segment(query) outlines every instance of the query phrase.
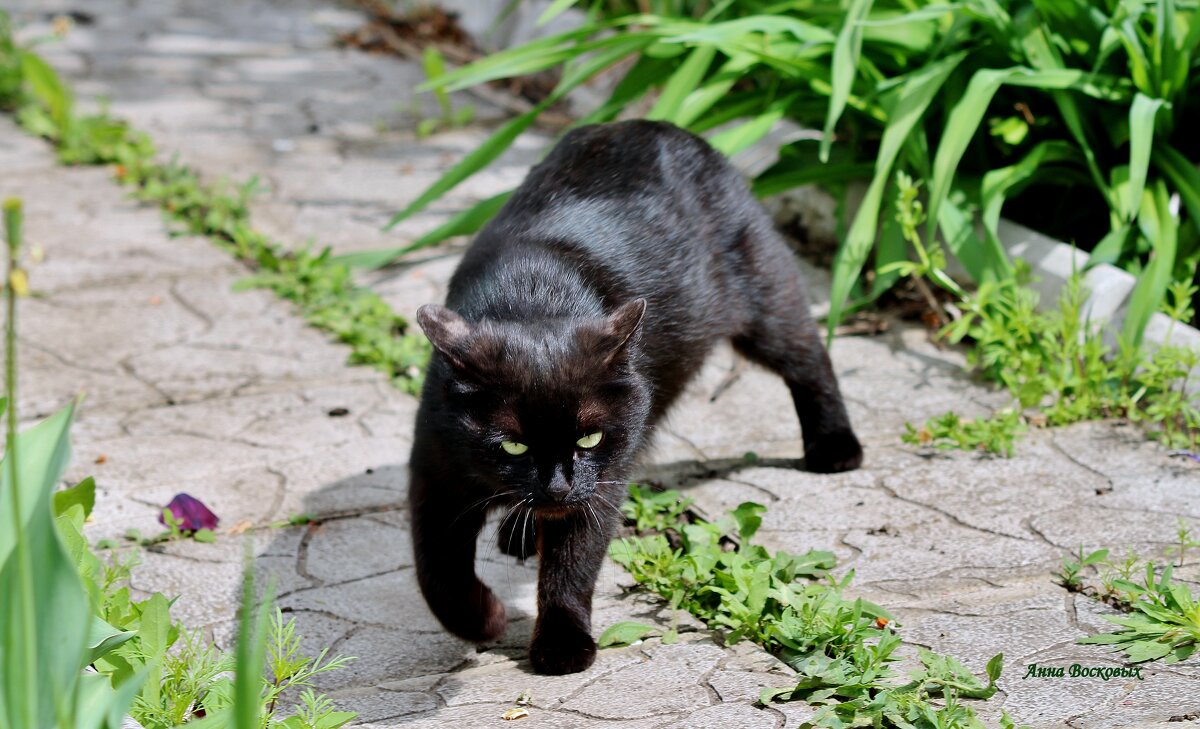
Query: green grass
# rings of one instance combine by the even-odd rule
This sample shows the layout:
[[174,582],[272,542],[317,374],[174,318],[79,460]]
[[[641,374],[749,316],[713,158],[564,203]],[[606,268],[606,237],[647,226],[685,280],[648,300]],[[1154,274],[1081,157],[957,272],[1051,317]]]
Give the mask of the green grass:
[[[1003,657],[997,654],[987,665],[984,683],[953,658],[919,649],[920,668],[904,678],[893,667],[901,642],[895,621],[883,608],[868,601],[846,597],[854,572],[836,580],[830,575],[836,560],[831,552],[810,551],[802,556],[770,551],[752,541],[762,522],[763,506],[747,502],[714,523],[690,517],[678,491],[656,493],[634,484],[622,511],[639,533],[611,544],[610,555],[631,573],[640,586],[663,597],[675,609],[688,611],[719,633],[726,644],[749,639],[781,658],[800,673],[796,686],[762,691],[761,702],[799,700],[820,707],[808,726],[832,727],[855,726],[978,729],[984,726],[964,699],[986,699],[994,695]],[[657,633],[653,627],[624,621],[611,627],[600,637],[600,645],[620,645]],[[662,635],[664,643],[678,640],[674,629]],[[1006,716],[1002,726],[1013,726]]]
[[1200,646],[1200,596],[1188,585],[1173,579],[1174,568],[1184,564],[1186,552],[1200,545],[1191,535],[1187,525],[1180,519],[1177,545],[1170,551],[1177,555],[1177,563],[1146,560],[1131,552],[1119,561],[1110,558],[1108,548],[1085,554],[1082,547],[1076,555],[1064,558],[1059,577],[1061,584],[1069,590],[1087,595],[1117,608],[1126,614],[1103,617],[1118,627],[1115,631],[1080,638],[1077,643],[1111,646],[1114,652],[1122,653],[1131,664],[1160,660],[1169,664],[1190,659]]
[[[962,317],[941,330],[950,343],[969,342],[968,359],[972,368],[986,380],[1002,386],[1013,398],[1013,405],[987,418],[966,421],[953,412],[931,419],[919,428],[908,423],[903,439],[910,444],[982,450],[1011,456],[1015,440],[1031,421],[1039,425],[1059,426],[1087,420],[1121,417],[1144,426],[1149,435],[1171,448],[1195,450],[1200,446],[1200,398],[1188,391],[1189,377],[1200,364],[1200,351],[1168,343],[1154,350],[1129,344],[1115,350],[1105,343],[1101,324],[1088,322],[1083,314],[1087,295],[1079,275],[1071,277],[1054,311],[1038,312],[1036,294],[1016,280],[985,284],[960,302]],[[1190,304],[1195,289],[1179,282],[1170,285],[1163,312],[1183,322],[1194,316]]]

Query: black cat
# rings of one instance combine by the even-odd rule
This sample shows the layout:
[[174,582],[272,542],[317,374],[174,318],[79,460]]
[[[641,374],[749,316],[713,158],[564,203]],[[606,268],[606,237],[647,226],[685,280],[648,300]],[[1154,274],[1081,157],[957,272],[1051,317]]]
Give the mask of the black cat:
[[538,614],[530,651],[532,667],[541,674],[580,672],[594,661],[596,647],[590,633],[591,601],[598,570],[618,524],[630,468],[657,423],[718,341],[729,337],[740,353],[782,375],[791,391],[803,434],[807,469],[829,473],[857,468],[863,459],[817,327],[812,322],[797,262],[738,173],[702,139],[666,123],[629,121],[572,130],[529,176],[467,251],[450,284],[446,306],[425,305],[416,318],[435,348],[420,404],[411,463],[411,510],[417,575],[426,600],[446,629],[470,641],[487,641],[502,635],[506,622],[504,607],[474,572],[476,540],[488,510],[505,506],[499,546],[516,557],[539,554]]

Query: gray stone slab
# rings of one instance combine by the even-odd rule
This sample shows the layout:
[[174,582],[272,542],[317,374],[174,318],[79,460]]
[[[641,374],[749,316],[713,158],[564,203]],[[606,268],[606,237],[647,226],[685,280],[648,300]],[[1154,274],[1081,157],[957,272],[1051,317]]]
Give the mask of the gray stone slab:
[[[178,616],[229,643],[245,539],[310,649],[358,657],[347,669],[322,676],[318,685],[374,727],[514,726],[500,718],[523,690],[532,692],[531,727],[797,726],[813,714],[804,704],[752,705],[761,687],[789,684],[791,672],[752,644],[719,646],[699,623],[630,588],[630,577],[611,562],[602,570],[595,602],[594,631],[624,619],[680,628],[682,642],[603,650],[594,668],[573,677],[535,677],[524,655],[535,613],[536,559],[520,565],[499,553],[490,529],[480,538],[478,570],[509,606],[510,628],[496,643],[477,648],[446,634],[426,608],[413,579],[405,501],[415,402],[368,369],[345,367],[348,350],[304,325],[289,305],[264,292],[233,293],[245,271],[202,239],[169,236],[158,211],[131,202],[105,169],[62,169],[45,146],[0,119],[0,193],[27,199],[29,242],[41,250],[22,324],[23,415],[46,415],[84,389],[70,479],[95,474],[100,496],[89,536],[115,538],[131,527],[154,534],[158,510],[179,490],[201,497],[223,518],[222,529],[256,527],[243,535],[222,530],[215,545],[173,542],[143,553],[133,586],[180,596]],[[1147,673],[1146,681],[1128,684],[1021,680],[1025,660],[1115,665],[1119,657],[1073,640],[1106,628],[1107,608],[1054,584],[1061,555],[1082,545],[1162,549],[1173,537],[1176,516],[1200,519],[1200,471],[1123,425],[1098,423],[1030,434],[1012,460],[969,454],[930,454],[898,444],[903,426],[952,409],[970,418],[1006,405],[1009,399],[970,379],[962,351],[932,344],[926,330],[897,323],[882,337],[838,339],[830,352],[867,455],[861,471],[823,477],[799,471],[800,432],[787,390],[773,373],[739,365],[730,348],[718,349],[661,429],[640,473],[683,489],[702,512],[716,517],[745,500],[769,505],[758,541],[779,550],[830,549],[856,577],[849,593],[878,601],[894,612],[903,638],[959,657],[976,672],[995,651],[1009,657],[1001,695],[979,707],[991,722],[1003,706],[1020,724],[1089,727],[1149,725],[1196,710],[1196,661]],[[430,98],[408,103],[423,74],[417,64],[330,48],[328,34],[357,24],[360,14],[319,0],[214,2],[93,0],[97,22],[44,49],[87,105],[96,94],[111,97],[113,110],[153,133],[160,147],[213,178],[262,176],[254,213],[261,228],[291,247],[312,239],[341,253],[404,245],[474,203],[516,185],[552,136],[540,130],[522,136],[498,164],[387,233],[381,230],[393,213],[488,137],[503,112],[460,93],[452,103],[476,105],[478,122],[419,140],[413,127],[434,109]],[[443,297],[463,246],[455,244],[408,255],[400,266],[360,278],[404,315]],[[17,0],[12,7],[30,35],[47,31],[44,12],[72,9],[66,1]],[[805,265],[816,312],[827,308],[828,275]],[[280,530],[265,525],[303,512],[324,521]]]

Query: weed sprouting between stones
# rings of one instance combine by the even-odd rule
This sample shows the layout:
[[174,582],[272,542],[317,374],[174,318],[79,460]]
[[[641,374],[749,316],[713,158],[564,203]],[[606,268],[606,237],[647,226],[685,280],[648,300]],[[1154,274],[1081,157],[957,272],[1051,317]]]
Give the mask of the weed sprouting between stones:
[[1119,560],[1110,558],[1110,549],[1100,549],[1087,553],[1080,547],[1076,554],[1063,558],[1058,578],[1065,588],[1103,602],[1127,614],[1103,617],[1120,628],[1110,633],[1103,633],[1079,639],[1080,644],[1112,645],[1114,652],[1122,652],[1131,663],[1138,663],[1162,659],[1167,663],[1183,661],[1193,656],[1200,645],[1200,594],[1194,594],[1192,588],[1174,578],[1174,568],[1183,566],[1188,550],[1200,547],[1200,540],[1193,538],[1186,523],[1180,518],[1177,544],[1167,550],[1167,556],[1176,556],[1174,564],[1141,557],[1130,550]]
[[[901,642],[894,619],[880,606],[865,600],[844,597],[854,572],[838,580],[829,575],[836,562],[831,552],[811,551],[802,556],[770,551],[751,542],[761,525],[764,506],[748,502],[713,523],[687,513],[688,505],[677,491],[656,492],[634,485],[622,511],[638,534],[614,542],[609,553],[643,587],[664,597],[675,610],[686,610],[720,633],[728,644],[747,638],[778,656],[801,674],[795,687],[763,690],[759,701],[803,700],[820,708],[807,726],[835,727],[857,726],[977,729],[984,725],[962,698],[986,699],[994,695],[1003,657],[997,654],[986,666],[986,684],[954,659],[920,649],[921,668],[904,680],[892,667]],[[623,621],[601,635],[600,645],[630,643],[656,632],[651,627]],[[665,643],[676,639],[673,629],[663,636]],[[1014,726],[1006,715],[1001,726]]]
[[[1037,295],[1025,285],[1024,279],[987,283],[961,301],[962,317],[942,329],[942,336],[952,343],[970,341],[969,363],[984,379],[1000,384],[1015,399],[1014,405],[984,419],[964,419],[952,412],[931,419],[919,428],[908,423],[902,440],[913,445],[979,450],[1012,456],[1015,439],[1030,426],[1059,426],[1087,420],[1120,417],[1145,425],[1148,433],[1168,447],[1194,451],[1200,443],[1200,400],[1188,390],[1188,377],[1200,364],[1200,350],[1168,343],[1155,350],[1123,344],[1114,350],[1105,342],[1100,324],[1087,321],[1085,307],[1087,295],[1079,275],[1071,276],[1054,312],[1037,312]],[[1196,288],[1182,282],[1170,286],[1164,311],[1176,322],[1192,318],[1191,300]]]

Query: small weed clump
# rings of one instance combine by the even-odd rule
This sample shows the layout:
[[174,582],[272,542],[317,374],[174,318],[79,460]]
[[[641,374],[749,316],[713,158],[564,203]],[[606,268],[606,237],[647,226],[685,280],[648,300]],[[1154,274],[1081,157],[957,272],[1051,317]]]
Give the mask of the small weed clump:
[[14,45],[7,17],[0,10],[0,110],[14,111],[21,126],[53,143],[64,164],[113,165],[116,179],[134,189],[135,198],[156,204],[187,233],[204,236],[237,257],[257,272],[241,286],[265,288],[296,305],[309,324],[325,331],[351,347],[351,362],[378,368],[406,392],[418,393],[430,350],[426,338],[415,332],[376,294],[355,284],[350,267],[331,258],[329,250],[307,247],[292,251],[253,228],[247,206],[256,189],[255,180],[233,190],[226,184],[205,184],[195,171],[174,161],[157,162],[154,147],[148,136],[111,117],[105,109],[90,115],[77,114],[71,93],[51,67],[31,51]]
[[[762,522],[765,507],[747,501],[716,523],[686,518],[687,504],[676,491],[656,493],[634,485],[623,511],[640,535],[615,541],[609,554],[627,569],[641,585],[667,599],[673,608],[686,610],[723,634],[727,643],[749,638],[778,656],[802,674],[796,687],[763,690],[760,701],[802,700],[821,707],[807,726],[833,727],[854,726],[979,729],[983,726],[972,709],[959,701],[964,698],[987,699],[995,693],[1003,656],[997,655],[988,664],[986,685],[953,658],[920,650],[921,669],[904,682],[891,667],[901,642],[892,618],[883,608],[863,599],[849,600],[843,595],[854,573],[836,581],[828,573],[836,564],[831,552],[812,551],[800,556],[770,551],[751,542]],[[600,638],[601,645],[633,642],[654,631],[651,627],[621,622]],[[673,631],[664,636],[664,643],[674,640]],[[1013,726],[1006,716],[1004,727]]]
[[1128,614],[1104,617],[1119,627],[1117,631],[1080,638],[1079,644],[1112,645],[1115,652],[1123,652],[1130,662],[1138,663],[1162,659],[1168,664],[1183,661],[1194,655],[1200,645],[1200,594],[1194,594],[1189,586],[1172,578],[1175,565],[1182,566],[1187,549],[1200,546],[1200,542],[1192,538],[1186,525],[1181,521],[1179,532],[1179,544],[1171,551],[1178,554],[1176,565],[1143,559],[1131,551],[1120,561],[1111,560],[1107,548],[1085,553],[1082,548],[1074,555],[1064,558],[1059,575],[1060,583],[1069,590],[1093,597]]
[[[129,585],[131,559],[101,561],[82,532],[96,502],[96,485],[91,477],[56,493],[69,457],[74,404],[18,433],[16,405],[16,301],[28,288],[25,270],[21,267],[22,215],[19,200],[4,203],[4,230],[7,247],[4,398],[0,407],[7,421],[3,462],[4,475],[0,514],[0,632],[6,637],[0,661],[7,673],[0,710],[1,726],[117,727],[127,713],[148,729],[170,729],[185,723],[196,728],[227,726],[235,713],[237,726],[267,729],[339,729],[357,716],[336,710],[328,700],[312,692],[312,677],[344,666],[349,659],[304,656],[293,624],[275,610],[273,627],[262,616],[269,615],[270,596],[256,609],[251,572],[244,584],[238,656],[225,655],[196,631],[189,631],[170,617],[171,601],[159,592],[136,601]],[[182,536],[184,522],[168,508],[162,513],[169,535]],[[247,649],[250,622],[258,622],[256,649]],[[284,693],[300,707],[292,711],[278,706]]]
[[[1020,276],[1010,280],[985,283],[961,301],[962,317],[942,329],[942,335],[952,343],[970,340],[969,363],[986,379],[1000,384],[1014,397],[1016,407],[981,420],[964,420],[951,413],[932,419],[920,428],[908,424],[904,440],[910,444],[983,450],[1012,456],[1014,439],[1030,424],[1055,426],[1096,419],[1122,417],[1145,425],[1152,437],[1173,448],[1195,450],[1200,442],[1200,400],[1188,391],[1188,375],[1200,365],[1200,351],[1168,344],[1151,352],[1142,347],[1122,344],[1115,351],[1104,341],[1101,327],[1084,318],[1086,295],[1079,276],[1072,277],[1059,300],[1057,311],[1037,312],[1037,296]],[[1171,284],[1164,311],[1176,321],[1187,321],[1194,315],[1190,303],[1196,289],[1188,284]],[[1036,416],[1024,417],[1023,411],[1036,410]]]

